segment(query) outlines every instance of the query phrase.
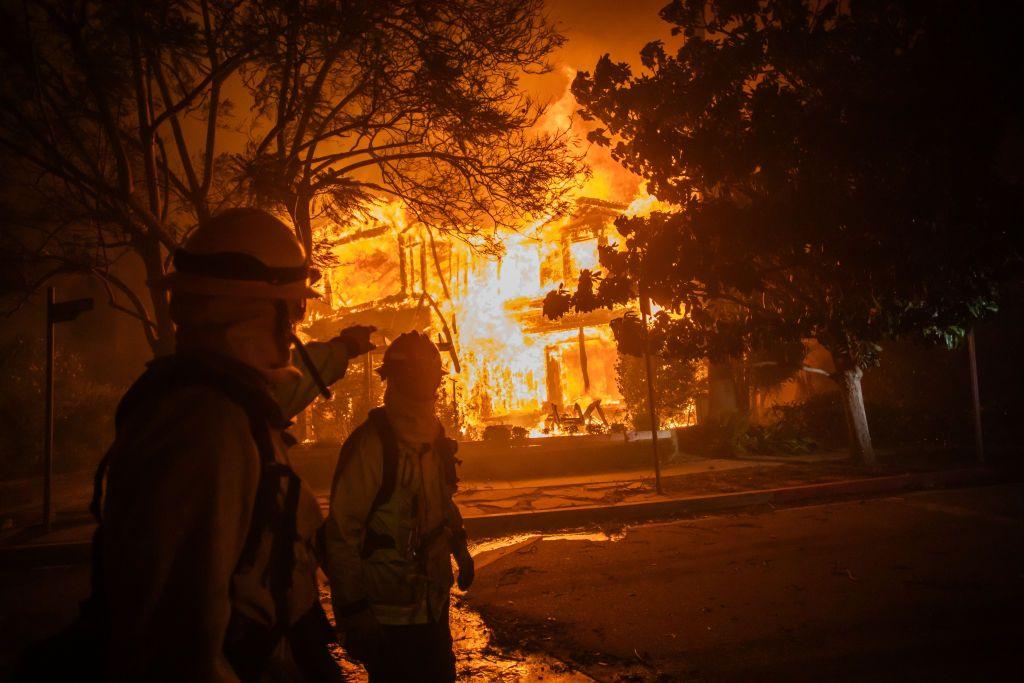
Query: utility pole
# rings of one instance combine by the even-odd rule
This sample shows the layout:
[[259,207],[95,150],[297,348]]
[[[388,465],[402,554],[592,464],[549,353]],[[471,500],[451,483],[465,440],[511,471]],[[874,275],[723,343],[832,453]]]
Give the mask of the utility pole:
[[657,494],[663,494],[658,444],[658,438],[659,430],[656,401],[654,386],[654,379],[649,340],[648,327],[648,319],[650,311],[650,301],[645,291],[641,286],[640,297],[640,305],[643,330],[643,351],[645,363],[648,394],[649,417],[651,425],[652,443],[652,451],[655,475],[656,490]]
[[973,328],[968,332],[968,351],[972,396],[972,408],[974,425],[975,447],[977,460],[982,463],[986,461],[984,452],[983,433],[978,372],[977,364],[975,336]]
[[43,491],[43,528],[48,533],[52,528],[53,453],[54,425],[54,327],[56,323],[73,321],[82,313],[93,309],[93,301],[90,297],[59,302],[55,300],[56,296],[55,287],[51,286],[47,288],[46,327],[46,374],[44,384],[45,401],[44,414]]

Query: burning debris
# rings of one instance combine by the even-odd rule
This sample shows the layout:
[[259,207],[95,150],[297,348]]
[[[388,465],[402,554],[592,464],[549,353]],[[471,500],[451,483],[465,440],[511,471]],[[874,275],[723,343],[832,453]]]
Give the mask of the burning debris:
[[[528,436],[605,431],[620,420],[622,397],[617,387],[615,367],[618,355],[608,322],[622,312],[603,310],[550,321],[541,314],[544,293],[598,265],[598,247],[608,244],[614,230],[613,221],[627,206],[599,199],[582,198],[571,215],[537,223],[506,237],[504,253],[496,259],[434,232],[422,225],[408,222],[400,204],[380,205],[361,224],[343,230],[336,225],[321,225],[322,243],[328,244],[322,281],[323,300],[313,304],[304,334],[315,340],[351,324],[376,325],[383,343],[410,329],[422,330],[435,339],[445,355],[448,378],[444,385],[445,401],[465,436],[481,438],[489,427],[500,426]],[[371,370],[377,356],[369,355],[362,376],[366,405],[381,391]],[[306,426],[313,432],[331,417],[310,420],[316,408],[306,416]]]

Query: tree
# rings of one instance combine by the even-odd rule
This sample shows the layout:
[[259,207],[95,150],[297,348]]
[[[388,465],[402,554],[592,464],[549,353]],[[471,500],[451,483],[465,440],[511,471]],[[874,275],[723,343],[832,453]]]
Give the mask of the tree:
[[343,223],[374,199],[399,199],[413,218],[431,229],[452,233],[485,248],[494,247],[496,231],[564,209],[564,194],[581,170],[578,158],[567,151],[565,134],[550,135],[530,131],[544,109],[523,95],[518,84],[520,74],[546,71],[545,58],[564,41],[542,14],[543,0],[353,0],[343,3],[310,0],[266,5],[266,24],[276,26],[281,38],[262,45],[258,61],[246,74],[260,121],[245,152],[235,157],[238,174],[257,198],[289,213],[307,248],[314,247],[313,221],[321,216]]
[[[0,480],[18,479],[38,474],[43,448],[39,435],[43,430],[43,412],[39,409],[44,399],[43,366],[45,362],[43,339],[19,333],[0,341],[0,451],[6,455],[0,463]],[[62,469],[75,469],[83,465],[93,466],[109,443],[115,409],[121,393],[115,383],[85,363],[81,356],[65,347],[58,346],[55,353],[55,446],[60,455],[58,466]]]
[[[111,305],[138,319],[155,354],[173,351],[173,331],[166,294],[160,286],[169,252],[177,246],[186,226],[209,215],[217,203],[218,133],[230,104],[222,94],[225,84],[268,38],[252,6],[232,0],[164,0],[145,4],[126,0],[27,0],[0,6],[0,62],[5,77],[0,85],[0,151],[4,160],[6,224],[3,237],[6,261],[17,269],[4,277],[5,293],[27,297],[45,280],[60,272],[83,272],[99,278],[108,289]],[[121,275],[126,257],[137,258],[146,277],[144,294]]]
[[[660,425],[680,421],[696,410],[695,400],[706,384],[706,378],[702,378],[702,369],[697,361],[681,362],[677,360],[654,357],[653,362],[655,397]],[[651,430],[648,396],[646,366],[641,356],[624,352],[619,355],[615,365],[617,386],[622,396],[626,414],[634,429],[641,430]],[[631,316],[616,324],[641,325],[639,320]]]
[[676,209],[617,221],[624,244],[602,250],[602,274],[586,273],[575,293],[551,292],[546,307],[550,315],[620,304],[638,296],[650,298],[665,309],[655,317],[649,335],[659,353],[685,359],[763,351],[813,338],[832,353],[836,370],[828,373],[842,388],[853,453],[868,463],[875,462],[861,390],[861,375],[878,361],[881,340],[914,337],[955,347],[979,317],[995,309],[1002,284],[1020,275],[1020,111],[1015,91],[1022,64],[1004,53],[1015,41],[1007,7],[977,9],[971,3],[900,0],[674,0],[660,12],[683,40],[672,53],[662,42],[650,42],[642,51],[643,73],[603,56],[593,73],[581,72],[572,87],[586,117],[600,124],[589,136],[629,169],[647,179],[649,191]]

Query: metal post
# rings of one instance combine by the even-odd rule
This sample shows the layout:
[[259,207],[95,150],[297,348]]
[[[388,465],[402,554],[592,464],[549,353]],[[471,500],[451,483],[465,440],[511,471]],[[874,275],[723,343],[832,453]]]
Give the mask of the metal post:
[[662,494],[661,472],[658,448],[658,434],[659,430],[654,385],[654,380],[648,334],[648,315],[651,303],[645,294],[641,292],[640,305],[643,328],[643,350],[645,363],[648,392],[649,413],[652,437],[652,449],[655,473],[656,493]]
[[968,351],[971,381],[972,401],[976,455],[978,461],[984,463],[985,461],[979,382],[976,354],[976,347],[974,329],[968,333]]
[[45,396],[43,471],[44,488],[43,493],[43,525],[46,532],[51,529],[53,513],[52,504],[53,482],[54,401],[54,327],[56,323],[73,321],[82,313],[93,309],[94,301],[90,298],[80,298],[56,303],[55,287],[51,286],[47,288],[46,323],[46,363],[44,392]]
[[51,286],[47,290],[46,327],[46,372],[44,389],[45,395],[43,471],[43,525],[46,532],[50,531],[52,526],[53,442],[54,431],[53,422],[54,410],[53,385],[54,363],[54,322],[52,318],[52,311],[55,301],[55,288]]

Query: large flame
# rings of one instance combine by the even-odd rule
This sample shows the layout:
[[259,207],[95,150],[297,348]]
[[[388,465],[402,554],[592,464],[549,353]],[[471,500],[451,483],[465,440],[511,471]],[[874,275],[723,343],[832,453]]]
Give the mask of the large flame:
[[[565,425],[552,423],[552,402],[560,413],[571,418],[597,401],[612,422],[622,398],[616,384],[616,350],[607,321],[611,316],[546,321],[539,311],[543,294],[563,283],[570,287],[582,269],[599,269],[598,245],[615,241],[614,217],[622,212],[637,216],[664,206],[646,192],[639,180],[612,160],[606,148],[583,146],[590,173],[579,179],[578,211],[568,216],[527,224],[503,237],[503,252],[499,258],[475,253],[463,243],[429,234],[426,227],[410,224],[401,201],[381,202],[369,207],[350,224],[341,226],[326,221],[317,226],[316,241],[329,246],[328,268],[322,284],[329,311],[317,314],[339,318],[376,308],[398,328],[405,322],[399,314],[411,307],[427,311],[429,332],[445,341],[452,336],[451,382],[464,424],[479,434],[488,424],[519,425],[534,435],[561,431]],[[538,126],[548,130],[570,130],[579,141],[586,138],[580,122],[571,116],[577,107],[567,85],[564,97],[551,104]],[[576,72],[565,72],[569,83]]]

